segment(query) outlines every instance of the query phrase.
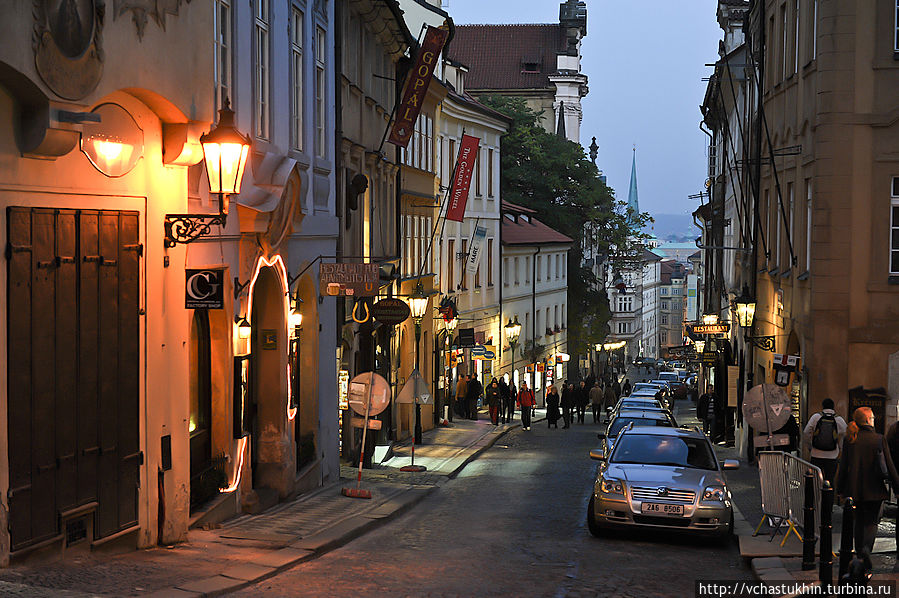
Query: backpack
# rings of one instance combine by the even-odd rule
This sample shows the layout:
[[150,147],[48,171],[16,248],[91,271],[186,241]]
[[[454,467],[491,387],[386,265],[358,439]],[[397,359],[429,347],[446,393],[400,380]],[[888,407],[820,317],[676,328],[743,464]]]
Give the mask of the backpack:
[[838,429],[834,415],[826,414],[822,414],[816,425],[813,435],[812,446],[816,449],[826,451],[831,451],[836,449],[838,444]]

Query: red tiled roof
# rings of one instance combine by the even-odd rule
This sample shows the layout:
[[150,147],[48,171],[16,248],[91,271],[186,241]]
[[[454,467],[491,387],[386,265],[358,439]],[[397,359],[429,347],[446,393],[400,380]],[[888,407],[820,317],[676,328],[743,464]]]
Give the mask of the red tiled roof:
[[527,222],[520,216],[514,222],[504,214],[502,218],[502,228],[501,232],[503,245],[531,245],[554,244],[573,243],[572,239],[544,224],[531,216],[526,216],[531,222]]
[[[454,39],[449,51],[451,59],[462,63],[470,69],[466,77],[466,87],[473,90],[496,89],[529,89],[552,88],[547,76],[557,71],[557,52],[565,50],[567,43],[564,29],[558,24],[512,24],[508,25],[456,25]],[[535,62],[540,65],[536,73],[522,72],[524,62]]]

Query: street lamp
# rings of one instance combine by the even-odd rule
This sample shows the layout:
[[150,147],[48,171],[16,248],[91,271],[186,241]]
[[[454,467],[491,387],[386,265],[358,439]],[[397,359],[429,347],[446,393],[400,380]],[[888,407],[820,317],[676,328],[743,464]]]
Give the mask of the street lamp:
[[704,352],[706,341],[704,340],[695,340],[694,343],[697,355],[698,354],[700,354]]
[[179,243],[187,244],[202,236],[210,234],[212,225],[225,226],[229,207],[229,195],[239,193],[251,142],[249,137],[241,134],[234,125],[234,111],[230,109],[230,101],[225,97],[223,107],[219,112],[219,121],[210,132],[201,136],[200,141],[203,148],[210,193],[218,196],[218,214],[166,214],[164,224],[165,237],[164,246],[170,248]]
[[[422,320],[427,310],[429,299],[425,293],[420,282],[411,295],[408,300],[415,327],[415,368],[418,369],[420,356],[419,349],[419,343],[421,335],[421,326]],[[421,444],[422,440],[422,431],[420,419],[420,403],[416,401],[415,406],[414,444]]]
[[745,285],[742,290],[741,295],[734,300],[734,309],[737,321],[744,331],[744,337],[747,342],[754,346],[767,351],[774,351],[775,347],[775,338],[773,335],[761,336],[752,336],[752,330],[756,308],[756,302],[749,293],[748,289]]
[[294,306],[289,316],[289,324],[294,330],[298,329],[302,327],[303,317],[301,310],[301,305],[303,301],[298,295],[294,302]]
[[514,321],[510,318],[504,328],[504,332],[510,345],[511,355],[511,369],[510,380],[514,385],[514,375],[515,369],[514,365],[515,361],[515,347],[519,339],[521,331],[521,327],[516,314]]

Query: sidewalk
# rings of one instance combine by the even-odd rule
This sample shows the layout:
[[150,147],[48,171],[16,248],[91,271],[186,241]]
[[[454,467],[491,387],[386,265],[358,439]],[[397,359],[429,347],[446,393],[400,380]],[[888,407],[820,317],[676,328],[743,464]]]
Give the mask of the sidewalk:
[[102,595],[189,598],[224,594],[261,581],[297,564],[317,557],[343,545],[405,512],[458,474],[464,466],[491,446],[508,431],[520,426],[520,418],[511,424],[493,426],[483,414],[479,421],[457,420],[449,427],[439,427],[423,434],[424,443],[416,447],[415,464],[427,466],[427,471],[418,473],[399,472],[399,468],[410,463],[410,448],[406,443],[396,446],[391,460],[362,472],[362,487],[372,492],[372,500],[346,498],[339,493],[342,487],[355,485],[357,468],[343,464],[340,482],[319,489],[256,515],[241,515],[212,530],[190,530],[187,542],[171,547],[159,547],[116,554],[88,551],[82,556],[47,562],[27,563],[0,570],[0,595],[26,597],[61,596],[73,598]]

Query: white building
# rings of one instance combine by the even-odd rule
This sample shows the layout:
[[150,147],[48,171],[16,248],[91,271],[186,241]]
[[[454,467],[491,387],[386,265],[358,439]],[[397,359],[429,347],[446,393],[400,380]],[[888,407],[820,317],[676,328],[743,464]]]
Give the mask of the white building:
[[[449,188],[463,133],[480,139],[480,143],[463,222],[446,220],[438,240],[440,294],[453,300],[458,311],[457,328],[474,328],[476,343],[492,347],[498,360],[503,336],[500,314],[500,224],[501,202],[500,175],[500,140],[512,124],[509,118],[479,103],[472,97],[464,93],[464,72],[457,66],[447,63],[445,70],[449,91],[440,108],[437,139],[438,175],[442,189]],[[451,389],[458,373],[476,373],[482,382],[495,374],[496,360],[477,359],[459,363],[445,383]],[[466,266],[477,227],[485,230],[485,237],[478,248],[480,253],[479,264],[475,272],[468,272]],[[452,90],[457,85],[463,86],[463,90]]]
[[[514,359],[504,338],[499,373],[510,376],[517,386],[525,379],[531,388],[542,391],[551,379],[562,379],[568,374],[564,362],[553,365],[553,356],[567,357],[567,261],[572,239],[552,229],[533,217],[535,211],[507,202],[502,202],[502,322],[518,321],[522,327]],[[529,366],[547,361],[546,377],[531,372]]]
[[645,250],[643,256],[642,287],[642,335],[643,357],[659,358],[660,354],[659,349],[660,345],[659,338],[661,266],[662,257],[649,250]]

